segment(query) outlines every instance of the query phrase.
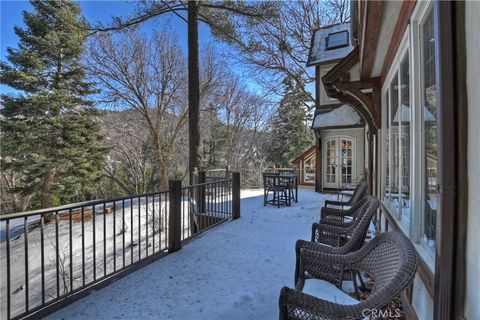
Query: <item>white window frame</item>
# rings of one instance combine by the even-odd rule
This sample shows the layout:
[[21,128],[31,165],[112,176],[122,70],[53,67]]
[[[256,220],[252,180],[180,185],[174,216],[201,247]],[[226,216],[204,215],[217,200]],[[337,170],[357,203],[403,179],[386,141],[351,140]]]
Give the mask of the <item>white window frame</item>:
[[423,123],[424,119],[422,90],[423,88],[423,74],[421,62],[423,53],[422,48],[422,39],[421,26],[424,22],[427,16],[433,9],[433,3],[429,1],[423,1],[418,3],[412,15],[411,20],[412,47],[416,49],[412,52],[412,56],[416,62],[413,69],[414,77],[415,96],[414,105],[415,130],[414,134],[420,138],[414,139],[416,144],[415,149],[417,153],[415,157],[415,174],[416,184],[414,192],[415,197],[416,211],[419,212],[416,216],[412,237],[418,248],[419,252],[433,274],[435,271],[435,249],[425,242],[423,238],[425,206],[424,202],[425,192],[424,184],[426,183],[424,178],[425,164],[423,160],[424,151],[424,144]]
[[[435,273],[435,250],[423,240],[424,220],[424,179],[423,145],[424,139],[422,130],[424,113],[422,92],[423,88],[422,53],[422,43],[420,26],[433,8],[433,3],[429,1],[419,1],[416,5],[408,26],[383,85],[381,93],[383,111],[382,116],[382,128],[384,128],[389,114],[390,103],[386,102],[387,92],[394,77],[398,77],[399,85],[401,76],[399,70],[401,62],[407,51],[409,55],[410,91],[410,137],[409,141],[410,157],[409,165],[410,169],[410,223],[406,224],[398,211],[390,207],[384,197],[386,177],[386,168],[385,149],[381,148],[381,168],[382,172],[381,189],[382,202],[391,215],[398,221],[398,225],[406,235],[410,237],[420,255],[432,273]],[[393,157],[393,145],[391,131],[391,123],[388,130],[381,130],[382,145],[385,146],[386,136],[390,133],[389,158]],[[404,176],[400,156],[399,171],[400,177]],[[390,184],[393,174],[393,165],[390,169]],[[402,125],[397,133],[402,136]],[[400,89],[397,94],[401,94]]]
[[[390,101],[386,102],[387,93],[390,89],[390,84],[396,76],[400,87],[400,64],[407,53],[409,56],[409,68],[411,69],[412,56],[410,50],[410,36],[408,29],[403,36],[399,47],[383,85],[381,93],[382,97],[382,106],[386,107],[382,113],[382,127],[385,127],[386,122],[391,120],[389,118]],[[392,207],[388,201],[385,201],[384,196],[386,173],[386,164],[385,157],[382,155],[382,203],[394,218],[399,222],[398,225],[407,236],[411,237],[412,216],[408,220],[402,219],[401,206],[399,210]],[[389,124],[388,130],[382,130],[382,144],[385,146],[387,134],[390,136],[389,147],[389,163],[391,163],[393,156],[393,144],[391,124]],[[398,183],[402,185],[403,170],[402,169],[402,157],[400,153],[398,159],[399,180]],[[411,149],[413,136],[412,133],[412,125],[410,125],[410,176],[412,176],[412,154]],[[410,71],[410,77],[409,81],[410,89],[410,106],[412,106],[412,77]],[[399,131],[394,134],[400,137],[404,136],[402,129],[403,125],[399,125]],[[399,104],[398,108],[401,108],[401,89],[397,92]],[[390,164],[390,175],[389,184],[392,180],[393,166]],[[399,145],[400,150],[404,149],[400,138]],[[412,179],[410,179],[409,189],[412,190]],[[412,205],[413,203],[410,199],[411,205],[411,215],[413,214]],[[390,91],[388,95],[391,101],[392,95]],[[386,151],[382,147],[382,154]]]

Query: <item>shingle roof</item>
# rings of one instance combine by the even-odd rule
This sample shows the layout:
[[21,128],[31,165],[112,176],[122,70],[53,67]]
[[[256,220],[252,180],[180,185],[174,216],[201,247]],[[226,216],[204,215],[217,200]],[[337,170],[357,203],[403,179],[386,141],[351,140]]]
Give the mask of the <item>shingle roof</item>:
[[311,66],[319,64],[326,62],[340,59],[344,57],[354,49],[353,44],[352,46],[350,35],[348,36],[348,46],[343,47],[335,49],[331,49],[327,50],[326,47],[327,39],[328,35],[334,33],[346,30],[350,34],[350,23],[343,23],[321,28],[317,30],[314,34],[311,42],[311,46],[307,63],[307,66]]

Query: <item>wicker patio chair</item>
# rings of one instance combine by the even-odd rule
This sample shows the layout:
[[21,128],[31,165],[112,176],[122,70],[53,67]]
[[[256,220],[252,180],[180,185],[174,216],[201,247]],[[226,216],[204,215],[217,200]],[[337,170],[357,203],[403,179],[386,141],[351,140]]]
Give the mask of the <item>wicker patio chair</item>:
[[367,201],[367,197],[363,197],[363,198],[356,202],[354,205],[347,209],[343,209],[328,207],[322,207],[320,213],[320,221],[324,221],[325,223],[334,222],[343,222],[347,220],[351,221],[358,216],[359,208],[363,206],[363,204]]
[[[296,282],[299,275],[300,269],[300,253],[302,249],[315,250],[333,254],[345,254],[356,251],[364,245],[370,222],[379,205],[379,201],[376,197],[368,196],[361,206],[357,210],[357,218],[348,223],[344,222],[314,223],[312,226],[312,232],[311,241],[297,240],[295,249],[296,253],[295,280]],[[349,272],[350,276],[349,280],[353,281],[355,287],[355,291],[357,291],[356,273]],[[364,285],[361,276],[358,276],[362,285]]]
[[[334,220],[330,218],[325,219],[321,219],[319,223],[313,223],[312,226],[311,242],[317,243],[334,247],[345,247],[342,249],[344,253],[359,249],[363,244],[372,218],[379,206],[380,202],[375,196],[369,196],[354,206],[356,211],[352,212],[353,219],[349,221],[345,222]],[[297,240],[302,243],[307,241]]]
[[349,200],[345,201],[325,200],[325,201],[324,207],[333,206],[340,206],[343,210],[343,207],[347,206],[350,207],[352,206],[366,195],[368,187],[368,183],[366,180],[362,180],[357,186],[354,192]]
[[[280,319],[305,319],[309,320],[328,319],[363,319],[368,316],[372,310],[385,310],[406,288],[411,282],[415,274],[417,262],[415,248],[406,236],[397,232],[387,232],[379,235],[358,251],[346,254],[334,254],[316,250],[302,249],[300,253],[300,271],[295,290],[286,287],[282,288],[279,299]],[[368,274],[373,283],[372,291],[366,299],[361,301],[355,300],[339,289],[334,286],[341,286],[344,269],[353,269],[363,273]],[[324,283],[331,286],[327,290],[311,292],[312,283]]]

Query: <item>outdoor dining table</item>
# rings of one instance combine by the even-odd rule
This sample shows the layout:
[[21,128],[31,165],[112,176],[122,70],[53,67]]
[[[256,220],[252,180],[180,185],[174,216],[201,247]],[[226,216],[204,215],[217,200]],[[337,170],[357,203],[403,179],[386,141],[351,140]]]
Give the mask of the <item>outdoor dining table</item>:
[[298,203],[298,186],[297,175],[292,173],[283,173],[281,172],[277,173],[267,172],[269,173],[264,173],[271,179],[273,179],[275,187],[276,186],[285,185],[288,189],[288,196],[293,200]]

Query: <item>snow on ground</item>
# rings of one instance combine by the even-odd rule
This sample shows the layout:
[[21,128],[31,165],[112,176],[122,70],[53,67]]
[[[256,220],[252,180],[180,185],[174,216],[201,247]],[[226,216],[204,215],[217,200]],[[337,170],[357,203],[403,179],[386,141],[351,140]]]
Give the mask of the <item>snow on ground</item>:
[[241,219],[228,222],[203,234],[183,247],[180,251],[169,255],[153,263],[49,316],[48,319],[278,319],[278,299],[281,287],[285,285],[293,287],[295,256],[294,244],[297,239],[310,239],[311,224],[319,219],[319,211],[325,200],[333,196],[317,194],[312,190],[299,190],[299,202],[289,207],[276,208],[272,206],[263,207],[263,190],[242,190]]

